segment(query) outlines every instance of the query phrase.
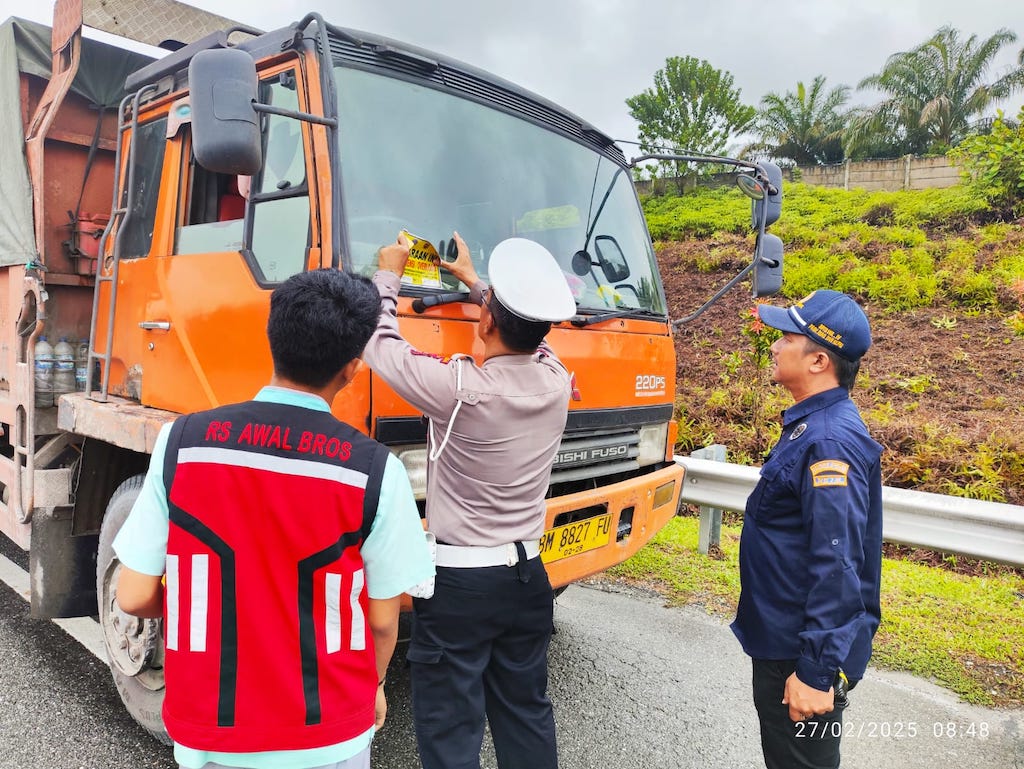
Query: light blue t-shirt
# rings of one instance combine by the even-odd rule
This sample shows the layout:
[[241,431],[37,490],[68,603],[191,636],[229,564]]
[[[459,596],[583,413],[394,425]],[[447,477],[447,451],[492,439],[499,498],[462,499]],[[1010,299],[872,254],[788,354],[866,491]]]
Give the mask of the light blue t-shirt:
[[[365,571],[368,597],[372,599],[389,599],[434,575],[434,570],[407,475],[400,461],[389,454],[382,479],[378,507],[370,533],[360,549]],[[159,577],[165,572],[169,522],[169,514],[162,470],[170,428],[168,423],[159,432],[142,489],[127,519],[115,538],[113,548],[122,564],[135,571]],[[343,761],[361,752],[373,740],[373,727],[366,732],[345,742],[314,749],[247,753],[231,753],[200,751],[175,743],[174,759],[184,767],[199,769],[209,762],[256,769],[309,769]],[[302,407],[325,412],[331,411],[329,405],[320,397],[304,392],[269,386],[259,391],[254,400]]]

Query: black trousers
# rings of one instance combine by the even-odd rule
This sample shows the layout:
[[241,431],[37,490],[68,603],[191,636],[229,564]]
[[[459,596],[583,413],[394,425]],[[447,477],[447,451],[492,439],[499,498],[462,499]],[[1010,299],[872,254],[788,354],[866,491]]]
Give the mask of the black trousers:
[[479,769],[485,717],[489,722],[499,769],[558,769],[553,708],[547,696],[547,652],[552,632],[553,597],[548,577],[539,557],[512,567],[438,568],[433,598],[413,600],[415,618],[408,654],[411,672],[413,714],[419,751],[424,769]]
[[837,706],[832,712],[801,722],[794,722],[790,719],[788,705],[782,703],[786,681],[795,669],[796,660],[776,661],[753,659],[753,699],[759,717],[762,749],[767,769],[836,769],[840,762],[840,742],[842,734],[842,708]]

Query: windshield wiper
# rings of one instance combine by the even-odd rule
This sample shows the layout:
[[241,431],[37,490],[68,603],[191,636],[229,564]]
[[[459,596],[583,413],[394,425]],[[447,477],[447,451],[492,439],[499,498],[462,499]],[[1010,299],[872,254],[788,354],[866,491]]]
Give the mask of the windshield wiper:
[[470,292],[448,292],[446,293],[431,294],[415,299],[412,303],[412,309],[418,314],[422,313],[429,307],[458,302],[469,301]]
[[571,324],[577,327],[584,327],[609,320],[622,317],[634,315],[638,315],[646,317],[652,317],[665,318],[664,314],[643,308],[628,308],[600,314],[583,317],[578,315],[570,320]]

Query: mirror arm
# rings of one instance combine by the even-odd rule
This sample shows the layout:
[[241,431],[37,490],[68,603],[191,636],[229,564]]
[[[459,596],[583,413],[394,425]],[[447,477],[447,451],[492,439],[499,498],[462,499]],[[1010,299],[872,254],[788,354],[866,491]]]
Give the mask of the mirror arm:
[[715,156],[668,154],[648,154],[630,159],[629,166],[634,168],[638,163],[648,160],[663,160],[685,162],[710,163],[718,163],[741,168],[763,170],[757,163]]
[[272,114],[297,119],[304,121],[337,128],[337,120],[332,118],[328,118],[313,114],[291,110],[260,103],[254,101],[251,106],[255,112]]
[[705,155],[646,154],[630,159],[628,166],[632,168],[641,162],[648,160],[661,160],[683,162],[706,163],[717,163],[756,171],[758,175],[758,180],[764,182],[768,193],[773,195],[778,193],[778,189],[768,182],[768,176],[766,170],[759,163],[716,156]]
[[692,321],[704,313],[707,309],[721,298],[726,293],[753,270],[757,262],[752,261],[723,286],[719,291],[694,312],[691,314],[672,321],[671,325],[673,329]]

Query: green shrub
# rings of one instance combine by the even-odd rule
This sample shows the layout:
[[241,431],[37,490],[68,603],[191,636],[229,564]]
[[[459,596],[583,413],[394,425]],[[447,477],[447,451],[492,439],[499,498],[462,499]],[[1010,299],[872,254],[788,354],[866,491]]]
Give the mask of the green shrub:
[[[848,292],[892,312],[936,305],[945,302],[971,311],[1001,306],[1013,310],[1024,309],[1024,233],[1006,224],[967,226],[990,208],[978,191],[964,187],[903,192],[846,191],[793,183],[786,185],[782,219],[770,228],[785,244],[784,296],[795,299],[824,286]],[[748,258],[751,242],[748,201],[735,188],[699,188],[682,196],[646,197],[643,202],[652,235],[658,239],[708,239],[708,247],[687,257],[701,273],[723,269],[733,260]],[[963,234],[950,239],[950,231]]]
[[968,136],[949,156],[963,164],[965,181],[968,187],[1006,215],[1020,215],[1024,210],[1024,107],[1022,107],[1015,126],[1005,122],[1001,111],[989,134]]

